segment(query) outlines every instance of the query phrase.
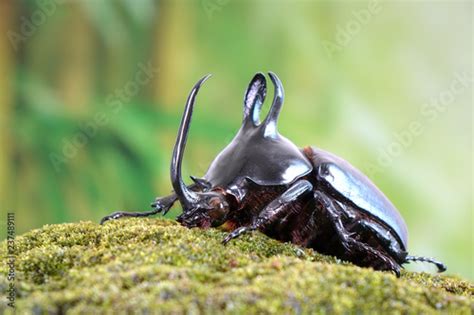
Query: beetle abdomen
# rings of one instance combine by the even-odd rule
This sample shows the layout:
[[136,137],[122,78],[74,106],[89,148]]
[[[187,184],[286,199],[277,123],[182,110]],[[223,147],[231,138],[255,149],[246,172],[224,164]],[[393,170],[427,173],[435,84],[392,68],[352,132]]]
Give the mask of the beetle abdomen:
[[380,190],[372,183],[370,179],[345,160],[329,152],[313,147],[306,147],[303,152],[312,162],[318,178],[317,179],[318,183],[326,186],[330,193],[337,194],[354,205],[361,210],[366,212],[382,221],[395,232],[404,248],[407,249],[407,244],[408,234],[406,224],[396,208]]

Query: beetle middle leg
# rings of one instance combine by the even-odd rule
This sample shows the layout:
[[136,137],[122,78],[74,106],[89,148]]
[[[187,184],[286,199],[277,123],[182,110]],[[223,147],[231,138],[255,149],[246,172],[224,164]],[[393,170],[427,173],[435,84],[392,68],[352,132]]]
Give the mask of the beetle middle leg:
[[312,191],[313,187],[309,181],[305,180],[300,180],[296,182],[287,190],[281,195],[265,207],[252,223],[250,226],[239,227],[227,235],[222,242],[224,244],[228,243],[232,239],[238,237],[247,232],[263,228],[267,225],[274,222],[286,214],[291,209],[287,206],[295,202],[300,197],[306,193]]
[[317,203],[319,203],[324,208],[325,212],[332,223],[334,228],[341,243],[341,244],[347,252],[348,256],[359,254],[367,256],[374,260],[368,264],[376,269],[387,269],[393,271],[398,278],[400,275],[400,265],[392,258],[383,252],[355,239],[352,233],[349,232],[344,225],[341,219],[341,215],[344,211],[334,202],[332,198],[321,191],[316,191],[314,196]]

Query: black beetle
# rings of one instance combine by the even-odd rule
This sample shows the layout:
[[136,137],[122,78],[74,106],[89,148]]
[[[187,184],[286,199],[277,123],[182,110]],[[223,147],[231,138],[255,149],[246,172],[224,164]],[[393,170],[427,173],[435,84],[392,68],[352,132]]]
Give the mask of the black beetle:
[[435,264],[439,272],[446,271],[446,266],[442,263],[426,257],[409,256],[407,250],[407,227],[399,212],[381,191],[363,174],[346,161],[330,153],[315,147],[301,149],[277,132],[277,122],[284,98],[283,88],[278,76],[269,72],[275,91],[273,102],[265,120],[260,123],[259,116],[266,94],[266,80],[263,74],[257,73],[249,84],[244,99],[244,109],[242,126],[233,140],[214,160],[203,178],[191,177],[195,183],[186,187],[181,176],[181,166],[196,95],[201,86],[210,76],[205,76],[195,84],[188,97],[174,149],[171,167],[171,179],[175,194],[157,198],[152,204],[153,210],[146,212],[116,212],[101,219],[101,224],[108,220],[123,217],[143,217],[161,213],[166,214],[177,199],[181,202],[183,213],[176,219],[186,227],[206,227],[223,225],[232,231],[223,240],[224,244],[246,232],[259,230],[268,236],[283,241],[287,241],[352,262],[357,265],[392,271],[399,277],[402,265],[411,261],[423,261]]

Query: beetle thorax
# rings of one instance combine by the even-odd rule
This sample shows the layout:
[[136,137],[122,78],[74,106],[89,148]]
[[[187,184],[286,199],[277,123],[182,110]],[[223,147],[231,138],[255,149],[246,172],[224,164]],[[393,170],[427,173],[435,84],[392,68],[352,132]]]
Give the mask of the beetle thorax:
[[297,147],[297,146],[277,132],[265,135],[265,130],[260,126],[248,126],[244,125],[239,131],[232,141],[214,160],[211,164],[204,178],[210,182],[214,186],[227,187],[233,183],[239,181],[243,178],[247,178],[260,185],[282,185],[291,183],[296,179],[309,173],[312,169],[312,165]]

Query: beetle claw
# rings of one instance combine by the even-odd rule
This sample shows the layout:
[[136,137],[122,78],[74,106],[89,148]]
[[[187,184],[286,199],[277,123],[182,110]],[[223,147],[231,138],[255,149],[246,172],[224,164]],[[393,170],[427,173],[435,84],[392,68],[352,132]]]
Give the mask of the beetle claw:
[[228,234],[221,242],[221,244],[225,246],[232,238],[231,239],[230,234]]
[[238,237],[243,234],[247,232],[255,230],[255,229],[252,225],[251,227],[243,226],[245,227],[240,227],[231,232],[223,239],[222,244],[225,245],[231,240]]
[[115,212],[102,218],[99,224],[102,225],[106,222],[110,220],[114,220],[118,219],[123,216],[123,213],[125,212],[122,212],[118,211],[120,212]]

